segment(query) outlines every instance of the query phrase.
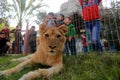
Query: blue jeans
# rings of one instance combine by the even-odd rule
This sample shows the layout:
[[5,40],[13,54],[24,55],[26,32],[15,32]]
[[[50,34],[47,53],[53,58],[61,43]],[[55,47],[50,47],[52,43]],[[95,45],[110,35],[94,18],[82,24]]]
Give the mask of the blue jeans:
[[[71,55],[76,55],[76,43],[75,38],[72,38],[71,41],[69,41],[67,40],[65,44],[65,49],[66,55],[69,55],[71,51]],[[69,53],[69,51],[70,51],[70,52]]]
[[100,27],[101,29],[100,24],[101,23],[100,20],[94,20],[92,21],[85,21],[85,28],[86,32],[87,40],[91,42],[93,51],[103,51],[102,46],[100,42]]
[[87,46],[83,46],[83,51],[86,53],[88,53],[88,47]]

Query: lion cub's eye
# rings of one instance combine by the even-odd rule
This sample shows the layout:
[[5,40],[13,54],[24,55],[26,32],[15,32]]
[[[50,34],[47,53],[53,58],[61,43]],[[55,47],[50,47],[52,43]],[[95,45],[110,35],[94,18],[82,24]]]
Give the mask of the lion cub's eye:
[[57,35],[57,38],[60,38],[61,36],[62,35]]
[[44,35],[46,36],[44,37],[49,38],[49,35],[47,34]]

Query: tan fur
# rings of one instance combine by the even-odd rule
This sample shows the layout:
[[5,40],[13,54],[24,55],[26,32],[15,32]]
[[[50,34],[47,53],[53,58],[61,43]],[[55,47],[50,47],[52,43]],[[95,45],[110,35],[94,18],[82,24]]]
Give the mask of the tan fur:
[[43,24],[41,24],[40,27],[40,43],[38,47],[37,46],[37,51],[35,53],[24,58],[13,60],[14,61],[18,60],[19,61],[25,61],[15,67],[12,68],[4,71],[0,72],[1,75],[9,75],[13,73],[21,71],[27,64],[34,63],[40,63],[44,65],[47,65],[52,66],[50,68],[46,69],[41,69],[39,68],[38,70],[32,71],[28,73],[23,75],[19,80],[31,80],[41,76],[41,75],[44,76],[48,77],[59,72],[63,67],[62,58],[62,53],[64,49],[64,45],[66,38],[65,36],[68,30],[66,26],[64,25],[63,25],[59,27],[47,27]]

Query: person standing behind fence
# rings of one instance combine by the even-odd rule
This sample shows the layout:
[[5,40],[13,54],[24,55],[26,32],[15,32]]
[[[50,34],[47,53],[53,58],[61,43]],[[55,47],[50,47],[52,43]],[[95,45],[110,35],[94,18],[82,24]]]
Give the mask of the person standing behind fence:
[[60,14],[57,16],[56,25],[58,27],[63,24],[64,24],[64,15],[62,14]]
[[53,12],[49,12],[47,16],[48,17],[44,19],[43,23],[48,27],[56,26],[55,17]]
[[36,40],[37,32],[35,30],[35,26],[32,26],[29,31],[29,38],[28,36],[30,48],[30,52],[33,53],[36,51]]
[[[76,55],[76,46],[75,35],[76,31],[74,25],[73,26],[71,17],[65,17],[64,23],[66,24],[68,28],[68,32],[66,36],[67,38],[65,45],[66,56],[67,54],[69,56],[71,52],[71,55]],[[70,53],[69,51],[70,49]]]
[[9,33],[10,35],[9,25],[6,24],[5,27],[1,32],[4,32],[5,34],[5,39],[6,37],[9,41],[10,39]]
[[82,16],[85,24],[85,28],[87,35],[86,33],[87,39],[92,45],[93,52],[94,51],[102,51],[102,49],[100,41],[100,23],[101,23],[100,19],[100,15],[99,11],[98,6],[102,0],[79,0],[79,2],[82,8]]
[[0,56],[3,55],[5,55],[10,48],[11,50],[11,45],[10,41],[6,38],[5,33],[6,32],[0,32]]
[[14,32],[15,37],[14,48],[15,53],[17,53],[17,54],[22,52],[21,49],[22,40],[22,36],[20,26],[15,26],[17,27],[13,30],[11,31]]
[[86,37],[84,33],[82,33],[81,36],[82,43],[83,47],[83,51],[86,53],[88,53],[88,43],[86,39]]

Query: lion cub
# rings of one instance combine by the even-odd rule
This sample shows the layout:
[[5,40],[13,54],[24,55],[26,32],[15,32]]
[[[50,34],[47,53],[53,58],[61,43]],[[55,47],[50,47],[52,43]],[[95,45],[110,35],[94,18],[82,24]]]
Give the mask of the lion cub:
[[64,49],[64,45],[66,40],[66,36],[65,36],[68,30],[66,26],[64,25],[62,25],[58,27],[47,27],[43,24],[41,24],[40,27],[40,43],[37,48],[37,51],[33,54],[28,57],[22,58],[22,60],[23,62],[15,67],[11,68],[12,69],[5,70],[0,72],[0,75],[9,75],[13,73],[19,72],[20,71],[27,65],[33,63],[39,63],[45,65],[51,66],[51,67],[46,69],[42,69],[40,68],[34,71],[28,72],[28,73],[23,75],[19,80],[32,80],[36,78],[42,76],[40,75],[48,77],[59,72],[63,67],[62,58],[62,53]]

